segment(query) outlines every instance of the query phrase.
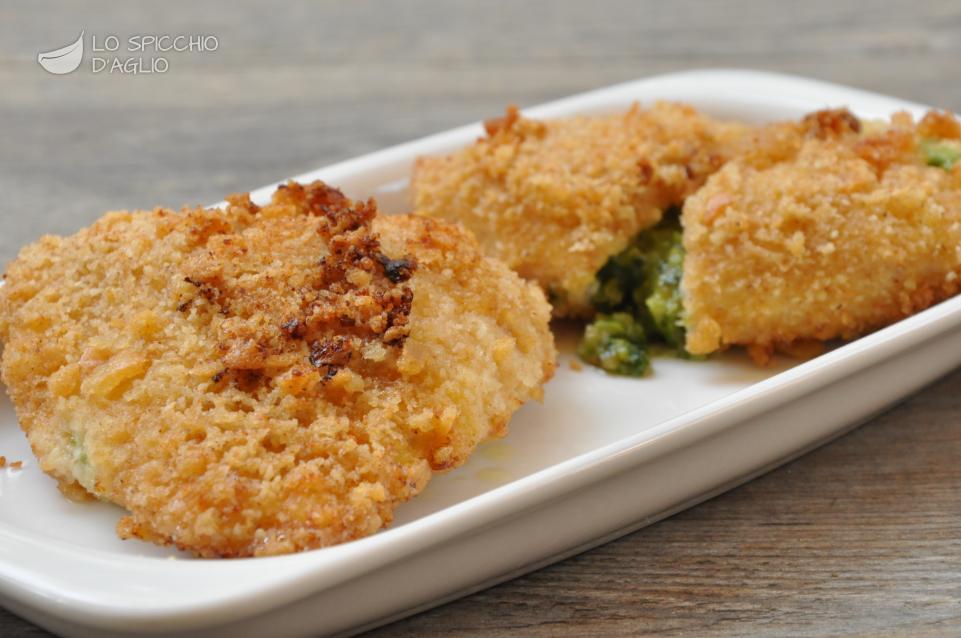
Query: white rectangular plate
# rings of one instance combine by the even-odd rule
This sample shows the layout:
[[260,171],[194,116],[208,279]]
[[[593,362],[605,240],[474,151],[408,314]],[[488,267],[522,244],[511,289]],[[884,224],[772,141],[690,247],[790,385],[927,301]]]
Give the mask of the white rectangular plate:
[[[353,632],[498,582],[626,533],[754,476],[834,436],[961,364],[961,298],[955,298],[892,326],[799,365],[779,359],[772,368],[757,369],[736,352],[701,362],[656,358],[653,377],[639,380],[610,377],[595,369],[570,370],[572,335],[560,335],[561,362],[542,405],[527,405],[514,417],[507,439],[483,445],[467,466],[434,479],[423,494],[400,509],[394,526],[374,536],[332,548],[283,557],[237,560],[194,560],[170,550],[116,539],[113,527],[122,512],[108,505],[68,503],[36,466],[8,400],[0,398],[0,454],[25,461],[23,470],[0,469],[0,602],[17,613],[56,632],[76,637],[145,634],[224,636],[298,636]],[[716,116],[755,121],[794,118],[821,107],[845,105],[864,117],[886,116],[901,108],[919,114],[921,106],[840,86],[787,76],[743,71],[703,71],[668,75],[609,87],[525,111],[535,118],[624,111],[633,101],[682,100]],[[408,208],[407,180],[414,157],[448,151],[472,142],[483,130],[477,123],[299,176],[300,180],[323,179],[357,198],[375,194],[386,213]],[[274,186],[255,191],[254,200],[267,198]]]

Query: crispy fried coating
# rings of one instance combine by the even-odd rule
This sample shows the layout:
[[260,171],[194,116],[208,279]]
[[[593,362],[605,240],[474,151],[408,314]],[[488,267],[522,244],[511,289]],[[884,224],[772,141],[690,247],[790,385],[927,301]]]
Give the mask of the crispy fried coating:
[[745,151],[708,180],[706,185],[686,201],[683,212],[685,258],[683,286],[688,328],[687,349],[694,354],[706,354],[733,344],[747,345],[755,359],[764,362],[775,349],[791,350],[814,341],[855,337],[898,320],[957,293],[961,271],[961,165],[950,170],[928,165],[920,147],[924,139],[961,139],[961,127],[952,115],[932,112],[916,125],[907,113],[896,114],[890,122],[862,122],[845,110],[815,112],[800,122],[775,124],[759,129],[745,146]]
[[411,179],[416,213],[458,221],[474,233],[488,254],[501,259],[525,278],[539,282],[549,294],[557,316],[591,315],[589,289],[597,271],[641,230],[658,222],[665,207],[679,204],[723,164],[746,129],[742,125],[715,121],[682,104],[658,103],[648,110],[635,105],[626,113],[602,117],[577,117],[537,122],[520,116],[515,108],[509,108],[506,117],[486,123],[487,136],[471,146],[448,156],[419,158]]
[[390,522],[394,508],[422,490],[433,472],[461,465],[479,441],[504,434],[511,414],[527,399],[536,398],[553,371],[555,353],[548,325],[550,310],[542,292],[496,261],[483,256],[474,238],[452,224],[411,216],[377,217],[374,202],[353,202],[319,182],[306,186],[289,182],[261,209],[244,196],[231,197],[225,210],[114,212],[70,238],[46,237],[26,248],[9,267],[0,295],[0,339],[5,343],[1,373],[40,465],[70,493],[88,493],[129,510],[117,526],[120,536],[168,544],[208,557],[267,555],[321,547],[368,535]]

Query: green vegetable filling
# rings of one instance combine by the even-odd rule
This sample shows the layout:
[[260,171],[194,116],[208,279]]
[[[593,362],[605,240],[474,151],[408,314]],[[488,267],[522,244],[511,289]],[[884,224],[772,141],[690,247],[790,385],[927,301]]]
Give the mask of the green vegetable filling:
[[577,352],[586,362],[599,367],[610,373],[631,376],[640,376],[649,368],[649,357],[647,349],[647,340],[644,328],[633,316],[627,313],[620,312],[608,315],[600,314],[586,327],[583,339]]
[[684,252],[678,210],[668,210],[660,224],[639,234],[625,250],[611,258],[598,273],[592,293],[592,302],[601,314],[587,327],[578,353],[585,361],[612,373],[631,376],[643,376],[649,369],[648,341],[661,342],[684,354],[683,306],[680,286],[683,269]]
[[921,142],[921,150],[928,165],[939,167],[949,171],[957,161],[961,160],[961,150],[958,146],[944,141],[932,139],[928,139]]

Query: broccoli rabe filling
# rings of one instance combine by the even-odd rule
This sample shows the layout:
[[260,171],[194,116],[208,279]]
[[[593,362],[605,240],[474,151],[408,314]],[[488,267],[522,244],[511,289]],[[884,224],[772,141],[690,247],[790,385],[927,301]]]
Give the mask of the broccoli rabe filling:
[[666,213],[660,224],[639,234],[625,250],[609,259],[597,275],[592,293],[592,302],[599,313],[596,319],[587,326],[579,351],[581,358],[612,373],[631,376],[641,376],[649,370],[648,342],[661,342],[684,354],[683,307],[680,286],[682,275],[684,254],[678,210],[672,209]]
[[585,332],[577,353],[587,362],[614,374],[638,376],[648,369],[649,363],[646,334],[642,325],[629,313],[600,314],[585,328]]
[[956,162],[961,159],[961,146],[944,141],[935,139],[926,139],[921,142],[921,150],[927,164],[933,166],[940,167],[946,170],[950,170]]

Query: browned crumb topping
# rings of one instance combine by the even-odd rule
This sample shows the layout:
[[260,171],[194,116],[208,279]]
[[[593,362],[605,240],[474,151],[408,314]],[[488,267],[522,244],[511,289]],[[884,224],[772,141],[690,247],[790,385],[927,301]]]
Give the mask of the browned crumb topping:
[[422,490],[433,472],[462,465],[479,442],[504,433],[510,416],[526,400],[539,397],[542,384],[552,374],[555,353],[548,325],[550,309],[540,291],[482,253],[471,235],[455,225],[413,216],[375,216],[374,202],[352,202],[333,187],[289,183],[275,192],[269,205],[255,206],[246,195],[230,197],[225,208],[110,213],[72,237],[46,237],[22,250],[0,292],[0,341],[4,342],[0,372],[42,470],[58,479],[61,492],[75,499],[91,496],[119,504],[130,512],[117,525],[120,536],[173,545],[202,556],[242,556],[276,554],[331,545],[373,533],[389,523],[396,507]]
[[851,133],[855,134],[861,132],[861,124],[857,117],[847,109],[829,109],[815,112],[804,117],[801,125],[808,135],[821,139],[834,137],[838,138]]
[[686,346],[691,353],[706,354],[731,345],[745,345],[754,360],[764,364],[776,349],[803,357],[815,355],[822,340],[854,338],[912,314],[959,292],[961,272],[961,164],[943,167],[930,165],[922,149],[926,139],[955,140],[961,137],[961,124],[950,114],[931,111],[917,125],[908,113],[896,113],[889,122],[861,121],[844,109],[815,112],[799,122],[778,123],[758,128],[740,152],[686,201],[683,213],[685,256],[683,282],[688,328]]
[[679,204],[725,162],[748,129],[744,125],[713,120],[684,104],[658,103],[646,109],[636,104],[626,113],[595,117],[575,117],[541,121],[523,117],[515,106],[509,106],[504,116],[485,122],[486,135],[470,146],[447,156],[418,158],[411,181],[417,213],[457,221],[473,232],[489,256],[499,258],[523,277],[537,281],[549,295],[557,316],[588,316],[593,313],[589,292],[597,272],[610,257],[624,249],[638,232],[659,222],[664,208]]
[[399,347],[409,333],[408,318],[414,294],[407,283],[415,269],[414,260],[407,256],[396,259],[384,255],[371,225],[377,211],[372,201],[352,202],[338,190],[317,182],[304,186],[292,182],[279,188],[271,203],[261,209],[245,195],[228,198],[231,214],[253,218],[280,219],[280,214],[304,215],[314,220],[310,225],[328,250],[325,255],[317,255],[314,267],[304,269],[299,262],[276,266],[274,254],[261,243],[275,241],[270,233],[234,232],[226,226],[202,225],[196,239],[205,247],[186,261],[183,280],[197,289],[177,305],[185,311],[196,303],[209,303],[224,318],[219,330],[223,367],[216,381],[235,371],[261,371],[305,361],[321,372],[325,380],[349,363],[355,354],[374,343]]
[[929,138],[952,139],[954,140],[961,139],[961,122],[950,112],[933,110],[926,113],[918,125],[918,131],[922,137]]
[[[520,111],[516,105],[510,104],[507,108],[504,116],[490,119],[484,121],[484,125],[485,131],[489,137],[493,137],[502,131],[509,131],[520,120]],[[541,127],[540,131],[543,131],[543,127]]]

